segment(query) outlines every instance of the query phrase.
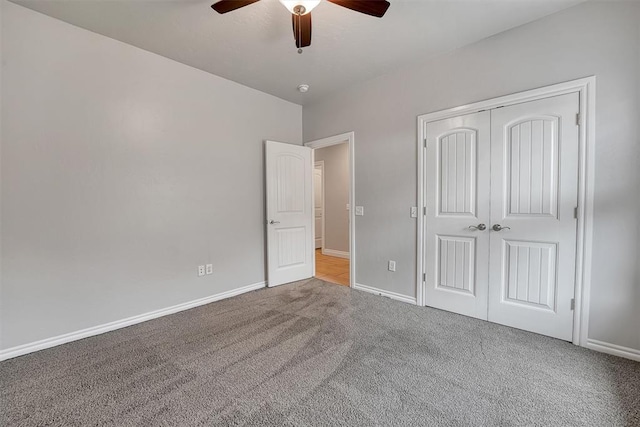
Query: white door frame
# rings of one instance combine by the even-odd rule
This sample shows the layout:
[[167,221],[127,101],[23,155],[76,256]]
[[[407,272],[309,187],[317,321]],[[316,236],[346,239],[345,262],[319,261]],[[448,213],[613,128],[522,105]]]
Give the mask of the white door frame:
[[[354,131],[316,140],[305,143],[304,145],[315,150],[316,149],[327,147],[344,143],[348,143],[349,153],[349,247],[350,287],[353,288],[356,282],[355,277],[355,185],[355,169],[354,152],[355,134]],[[314,276],[315,274],[315,258],[314,256],[313,266]],[[323,249],[324,247],[324,225],[323,223]],[[314,228],[313,232],[315,236],[315,220],[313,226]],[[314,163],[315,165],[315,158],[313,155]]]
[[416,280],[418,305],[425,306],[424,258],[425,212],[425,165],[426,123],[495,108],[576,92],[580,94],[580,113],[578,118],[579,130],[579,162],[576,265],[575,294],[575,304],[573,328],[573,343],[577,345],[588,346],[588,327],[590,300],[591,272],[589,267],[591,263],[594,195],[595,141],[595,92],[596,77],[592,76],[575,80],[461,106],[418,116],[418,138],[417,143],[418,163],[418,205],[423,211],[423,215],[418,215],[417,240],[417,273]]
[[[321,213],[322,217],[321,250],[324,254],[325,244],[325,225],[326,227],[325,220],[325,169],[323,160],[319,161],[314,160],[314,168],[321,168],[322,185],[321,183],[322,190],[322,194],[321,198],[322,202],[322,206]],[[315,217],[314,219],[314,238],[315,236]],[[315,260],[314,262],[314,275],[315,273]],[[315,185],[313,190],[315,193]],[[315,204],[315,198],[314,201]]]

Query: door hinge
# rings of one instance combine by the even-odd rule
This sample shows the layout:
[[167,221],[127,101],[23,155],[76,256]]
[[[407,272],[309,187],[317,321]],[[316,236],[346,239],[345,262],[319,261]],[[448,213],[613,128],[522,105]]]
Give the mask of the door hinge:
[[575,207],[574,210],[574,219],[578,219],[578,207]]
[[423,282],[426,283],[426,273],[423,273]]
[[424,144],[424,148],[427,148],[427,139],[425,138],[423,142]]
[[576,116],[576,125],[579,126],[580,124],[580,113],[577,113]]
[[427,207],[423,207],[423,214],[425,217],[428,213],[428,211]]
[[571,301],[571,310],[575,310],[575,299],[572,298]]

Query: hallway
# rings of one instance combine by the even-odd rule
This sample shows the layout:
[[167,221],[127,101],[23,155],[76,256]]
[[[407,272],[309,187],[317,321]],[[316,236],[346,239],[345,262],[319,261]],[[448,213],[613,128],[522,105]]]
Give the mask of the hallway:
[[315,253],[316,259],[316,273],[315,277],[324,281],[333,283],[345,286],[349,286],[350,276],[350,263],[349,259],[342,258],[324,255],[322,254],[321,249],[316,249]]

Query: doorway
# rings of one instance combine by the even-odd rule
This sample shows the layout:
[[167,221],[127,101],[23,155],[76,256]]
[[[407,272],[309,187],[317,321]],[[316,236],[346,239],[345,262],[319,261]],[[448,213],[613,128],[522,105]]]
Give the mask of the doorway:
[[418,220],[418,300],[421,304],[456,312],[584,345],[588,315],[589,277],[584,270],[592,239],[587,225],[592,221],[592,182],[584,170],[594,158],[586,156],[593,144],[594,78],[587,78],[419,116],[419,205],[425,210]]
[[579,111],[578,93],[562,95],[427,123],[426,248],[425,262],[428,273],[426,291],[427,305],[570,341],[572,337],[572,302],[575,283],[576,217],[578,186],[578,125],[574,119]]
[[314,165],[313,175],[314,207],[314,240],[315,244],[314,259],[314,276],[326,282],[344,286],[352,286],[355,282],[354,259],[353,216],[352,208],[354,196],[353,185],[353,147],[354,137],[352,132],[307,143],[306,146],[313,149]]

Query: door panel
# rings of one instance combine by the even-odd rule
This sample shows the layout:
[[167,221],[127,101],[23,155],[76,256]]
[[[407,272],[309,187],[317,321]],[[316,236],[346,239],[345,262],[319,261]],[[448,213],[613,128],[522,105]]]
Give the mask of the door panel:
[[506,216],[518,215],[533,216],[531,215],[557,216],[558,156],[558,148],[557,139],[559,118],[555,117],[547,118],[540,117],[523,121],[510,126],[506,130],[505,135],[508,141],[505,147],[506,170],[505,175],[510,178],[506,180],[507,188],[505,202]]
[[437,267],[438,275],[436,286],[439,289],[460,292],[464,294],[474,295],[475,291],[475,286],[474,275],[476,255],[475,246],[475,238],[471,237],[466,238],[462,237],[444,236],[438,236],[439,250],[438,257],[441,264]]
[[273,286],[311,277],[313,273],[313,259],[314,241],[312,229],[313,216],[312,183],[312,151],[306,147],[267,141],[266,146],[267,233],[268,253],[268,285]]
[[426,305],[483,319],[487,317],[488,262],[489,232],[469,227],[489,222],[489,174],[490,112],[481,112],[427,124],[427,171],[425,187],[427,204],[425,257],[426,273]]
[[476,180],[474,175],[477,162],[476,156],[477,138],[477,130],[471,129],[458,129],[447,135],[442,136],[438,142],[438,150],[440,170],[439,201],[439,215],[449,215],[475,217]]
[[507,228],[497,231],[490,229],[490,246],[489,301],[488,320],[566,340],[572,340],[573,318],[570,301],[574,296],[575,274],[576,224],[573,211],[577,206],[578,166],[578,129],[575,118],[579,110],[578,94],[574,93],[491,110],[491,224]]
[[506,273],[504,277],[504,287],[505,301],[514,304],[521,304],[549,310],[554,310],[556,306],[556,264],[557,245],[548,243],[535,243],[503,239],[504,247],[502,252],[504,259],[502,260]]

